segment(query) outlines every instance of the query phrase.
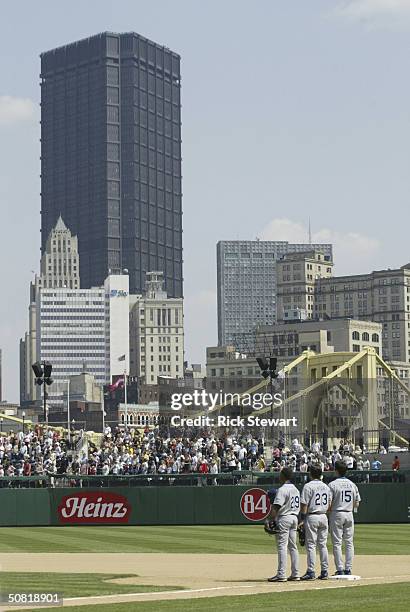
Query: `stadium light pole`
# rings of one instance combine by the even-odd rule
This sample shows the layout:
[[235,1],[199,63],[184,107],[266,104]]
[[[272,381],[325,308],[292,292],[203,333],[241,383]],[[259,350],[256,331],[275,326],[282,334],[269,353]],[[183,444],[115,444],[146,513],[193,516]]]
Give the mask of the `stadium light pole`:
[[40,386],[44,384],[43,393],[43,414],[46,425],[48,425],[47,395],[46,386],[52,385],[53,381],[51,377],[52,369],[52,364],[46,361],[40,362],[38,361],[32,364],[32,369],[34,373],[35,377],[35,383]]
[[269,357],[269,363],[268,358],[264,357],[259,357],[256,359],[260,368],[262,377],[265,379],[269,378],[270,382],[270,393],[272,397],[271,402],[271,416],[273,419],[273,380],[278,377],[278,373],[276,372],[277,362],[277,357]]
[[70,423],[70,379],[67,379],[67,421],[68,435],[68,439],[69,443],[71,442]]

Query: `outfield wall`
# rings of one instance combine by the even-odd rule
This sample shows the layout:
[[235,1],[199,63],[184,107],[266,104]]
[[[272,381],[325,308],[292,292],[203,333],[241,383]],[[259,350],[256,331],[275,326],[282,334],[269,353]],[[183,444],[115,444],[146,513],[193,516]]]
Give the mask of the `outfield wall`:
[[[266,494],[267,486],[226,486],[183,487],[179,486],[101,489],[68,488],[46,489],[0,489],[0,526],[37,526],[85,524],[174,525],[242,524],[260,523],[270,509]],[[362,502],[355,520],[362,523],[405,523],[410,521],[410,487],[408,483],[359,484]]]

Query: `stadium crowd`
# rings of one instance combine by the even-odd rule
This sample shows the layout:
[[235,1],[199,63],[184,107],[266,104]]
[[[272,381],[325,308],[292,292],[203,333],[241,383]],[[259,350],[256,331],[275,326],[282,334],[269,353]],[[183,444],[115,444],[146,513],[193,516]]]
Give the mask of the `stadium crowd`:
[[[0,477],[67,474],[72,475],[112,475],[197,473],[202,475],[245,470],[264,472],[277,472],[287,465],[295,471],[308,473],[310,463],[321,464],[323,471],[332,471],[336,461],[343,460],[350,470],[381,470],[381,462],[376,458],[363,453],[362,449],[348,440],[341,440],[339,445],[328,451],[324,451],[319,442],[314,442],[308,449],[295,438],[289,448],[283,445],[266,449],[262,438],[256,438],[251,433],[241,432],[227,433],[219,437],[212,430],[200,436],[187,432],[181,437],[161,436],[158,431],[131,429],[127,430],[106,427],[99,445],[90,442],[78,450],[63,437],[59,431],[36,426],[34,430],[24,433],[20,431],[0,435]],[[396,466],[391,468],[398,470],[400,465],[396,457]]]

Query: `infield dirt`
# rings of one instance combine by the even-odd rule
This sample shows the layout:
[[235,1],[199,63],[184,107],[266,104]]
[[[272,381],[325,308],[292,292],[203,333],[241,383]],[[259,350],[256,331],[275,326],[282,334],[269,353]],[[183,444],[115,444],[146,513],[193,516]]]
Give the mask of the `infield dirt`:
[[[50,573],[50,588],[52,588],[52,572],[75,573],[89,572],[102,573],[136,573],[138,577],[118,579],[118,583],[171,586],[180,585],[187,591],[170,591],[102,596],[67,598],[63,606],[168,599],[184,599],[225,595],[239,595],[309,589],[322,589],[343,587],[350,588],[366,584],[379,584],[410,581],[410,556],[402,555],[355,556],[354,573],[362,576],[359,581],[336,580],[305,582],[278,583],[274,584],[267,583],[266,579],[276,572],[276,555],[258,554],[204,554],[124,553],[0,553],[0,569],[4,571],[22,572],[42,571]],[[305,571],[305,556],[301,555],[301,572]],[[332,572],[333,563],[329,565]]]

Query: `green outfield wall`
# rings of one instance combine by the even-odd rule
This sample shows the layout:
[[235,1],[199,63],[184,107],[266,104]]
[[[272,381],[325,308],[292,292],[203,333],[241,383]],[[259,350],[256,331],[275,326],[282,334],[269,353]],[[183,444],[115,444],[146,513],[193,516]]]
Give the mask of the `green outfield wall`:
[[[178,525],[241,524],[255,524],[262,521],[269,510],[269,502],[265,493],[268,487],[256,485],[232,485],[228,486],[196,486],[140,487],[90,488],[0,489],[0,526],[37,526],[83,524]],[[376,483],[359,485],[362,501],[355,521],[362,523],[404,523],[410,521],[410,483]]]

